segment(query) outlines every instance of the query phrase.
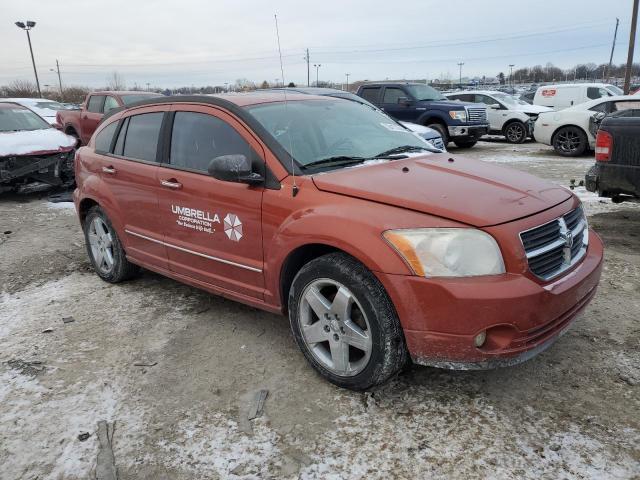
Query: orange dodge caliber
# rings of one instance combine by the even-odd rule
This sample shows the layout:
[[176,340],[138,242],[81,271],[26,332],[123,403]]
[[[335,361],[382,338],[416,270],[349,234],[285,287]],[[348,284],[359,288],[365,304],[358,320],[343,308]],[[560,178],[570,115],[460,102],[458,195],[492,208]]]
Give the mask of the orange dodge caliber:
[[517,364],[544,350],[563,334],[595,294],[603,261],[603,244],[589,228],[581,203],[569,190],[525,173],[441,152],[370,105],[341,99],[278,92],[234,95],[171,97],[147,99],[108,115],[85,147],[77,151],[75,202],[92,265],[103,280],[114,283],[126,280],[142,267],[185,283],[272,312],[288,313],[292,332],[306,359],[320,374],[339,386],[359,390],[387,381],[408,362],[455,369],[480,369]]

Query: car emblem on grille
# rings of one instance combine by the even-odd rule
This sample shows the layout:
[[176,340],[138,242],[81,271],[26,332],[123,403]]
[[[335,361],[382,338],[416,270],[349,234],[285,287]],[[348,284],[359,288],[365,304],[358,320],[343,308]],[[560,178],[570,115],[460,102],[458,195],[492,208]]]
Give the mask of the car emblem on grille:
[[571,230],[567,230],[566,232],[562,233],[561,232],[561,237],[564,239],[565,243],[565,248],[572,248],[574,242],[573,235]]

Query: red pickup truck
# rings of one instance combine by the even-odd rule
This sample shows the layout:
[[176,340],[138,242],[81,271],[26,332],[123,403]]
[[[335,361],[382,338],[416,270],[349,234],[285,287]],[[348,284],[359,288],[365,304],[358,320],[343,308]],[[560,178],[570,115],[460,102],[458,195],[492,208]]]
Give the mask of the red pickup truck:
[[147,92],[133,91],[99,91],[88,94],[82,105],[80,110],[62,110],[57,112],[55,127],[67,134],[72,136],[78,139],[80,145],[86,145],[103,117],[103,115],[113,109],[129,105],[137,101],[162,96],[161,94]]

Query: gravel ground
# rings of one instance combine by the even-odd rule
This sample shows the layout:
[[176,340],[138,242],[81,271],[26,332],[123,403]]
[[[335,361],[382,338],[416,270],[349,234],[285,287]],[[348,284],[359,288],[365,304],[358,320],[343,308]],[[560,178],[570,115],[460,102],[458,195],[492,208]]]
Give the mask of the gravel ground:
[[[95,475],[98,420],[114,421],[113,450],[120,479],[265,478],[490,478],[495,479],[640,478],[640,224],[638,204],[614,204],[578,188],[592,225],[606,242],[606,259],[599,294],[567,333],[548,351],[520,366],[484,372],[451,372],[417,366],[378,390],[362,394],[341,390],[320,379],[305,362],[292,340],[286,319],[222,299],[147,272],[135,280],[115,286],[103,283],[90,270],[76,216],[70,204],[50,204],[43,196],[0,196],[0,479],[85,479]],[[531,172],[566,186],[583,178],[593,159],[562,159],[535,142],[514,146],[494,141],[482,142],[464,154]],[[248,404],[259,389],[269,389],[262,418],[245,421]]]

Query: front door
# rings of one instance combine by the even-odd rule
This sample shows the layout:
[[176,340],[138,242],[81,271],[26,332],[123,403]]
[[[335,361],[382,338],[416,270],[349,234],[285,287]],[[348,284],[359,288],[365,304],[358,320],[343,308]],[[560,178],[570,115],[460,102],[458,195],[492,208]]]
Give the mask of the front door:
[[[409,106],[406,102],[411,101],[410,97],[401,88],[395,87],[385,87],[384,89],[381,107],[386,113],[397,120],[408,121],[414,120],[414,109]],[[405,103],[399,103],[402,99]]]
[[[475,103],[481,103],[486,105],[487,119],[490,125],[490,129],[500,131],[508,117],[508,110],[497,100],[489,96],[481,94],[475,94]],[[496,106],[497,104],[498,108],[490,108],[490,106]]]
[[164,224],[164,236],[170,268],[174,272],[223,289],[256,298],[262,298],[264,289],[261,214],[263,187],[217,180],[208,174],[208,167],[214,158],[225,155],[244,155],[256,162],[264,164],[264,153],[259,143],[242,124],[223,111],[210,106],[178,105],[174,108],[168,161],[159,168],[159,179],[162,189],[159,197],[160,209]]
[[[109,198],[113,199],[115,205],[107,210],[115,209],[121,228],[120,233],[128,256],[147,265],[168,269],[166,249],[163,244],[163,230],[158,207],[158,196],[160,188],[158,180],[158,143],[164,116],[169,107],[163,106],[136,110],[135,114],[122,119],[117,140],[109,153],[100,155],[100,170],[105,189],[109,191]],[[109,126],[98,133],[96,140],[96,148],[103,133]]]

